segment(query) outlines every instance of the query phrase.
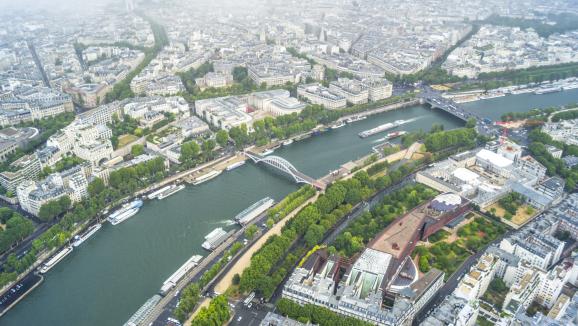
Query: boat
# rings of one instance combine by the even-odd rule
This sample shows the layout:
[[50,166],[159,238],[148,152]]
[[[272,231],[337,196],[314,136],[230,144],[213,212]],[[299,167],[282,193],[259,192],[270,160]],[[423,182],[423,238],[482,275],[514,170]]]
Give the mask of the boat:
[[257,217],[274,205],[274,201],[271,197],[267,197],[258,201],[247,208],[235,216],[234,220],[238,223],[242,225],[246,225],[255,218]]
[[288,139],[284,141],[283,141],[282,145],[285,146],[287,146],[293,143],[294,142],[293,139]]
[[355,117],[351,117],[346,120],[347,123],[352,123],[358,121],[363,120],[367,118],[367,116],[353,116]]
[[101,229],[102,225],[99,223],[88,228],[87,232],[81,235],[76,235],[74,238],[73,247],[77,247],[93,235],[99,230]]
[[546,94],[550,93],[559,92],[563,89],[559,87],[550,87],[548,88],[542,88],[534,91],[534,94],[539,95]]
[[198,185],[210,180],[216,177],[222,173],[222,171],[221,171],[214,170],[204,175],[198,177],[191,183],[194,185]]
[[383,124],[374,128],[364,131],[359,133],[358,136],[362,138],[366,138],[368,137],[387,130],[397,127],[405,123],[405,121],[403,120],[397,120],[396,122]]
[[221,228],[216,228],[207,235],[205,237],[205,242],[203,242],[202,247],[207,250],[213,250],[221,244],[227,239],[229,234]]
[[194,255],[189,259],[178,269],[164,282],[160,290],[159,294],[163,295],[163,296],[167,294],[188,272],[198,265],[203,258],[203,256],[199,255]]
[[261,153],[263,155],[261,156],[266,156],[271,154],[274,153],[274,149],[268,149],[266,150]]
[[244,165],[247,162],[243,161],[239,161],[239,162],[234,163],[226,167],[226,171],[230,171],[234,169]]
[[166,198],[184,189],[185,187],[185,185],[172,185],[171,187],[160,194],[158,195],[158,199],[161,200]]
[[160,194],[166,191],[172,187],[172,185],[169,185],[164,187],[149,194],[147,197],[150,200],[157,198]]
[[386,140],[390,140],[404,135],[408,132],[405,131],[396,131],[394,132],[388,133],[385,138]]
[[338,129],[346,125],[344,121],[338,121],[337,123],[332,125],[330,128],[332,130]]
[[131,217],[137,214],[143,204],[142,200],[138,199],[130,203],[126,204],[120,209],[116,211],[108,217],[109,222],[113,225],[117,225]]
[[55,255],[45,262],[39,270],[40,273],[43,274],[47,272],[51,269],[58,263],[73,251],[73,247],[71,246],[67,246],[67,247],[60,251]]

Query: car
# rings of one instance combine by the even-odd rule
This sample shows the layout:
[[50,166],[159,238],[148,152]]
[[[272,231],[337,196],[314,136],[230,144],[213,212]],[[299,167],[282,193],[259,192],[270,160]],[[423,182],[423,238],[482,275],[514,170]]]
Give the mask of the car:
[[247,308],[251,308],[252,306],[252,302],[248,304],[247,307]]
[[239,323],[242,319],[242,316],[239,316],[237,320]]

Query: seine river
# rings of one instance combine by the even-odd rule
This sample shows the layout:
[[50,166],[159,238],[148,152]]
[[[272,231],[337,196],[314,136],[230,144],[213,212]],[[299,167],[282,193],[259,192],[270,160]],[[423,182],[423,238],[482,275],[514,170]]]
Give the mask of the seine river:
[[[224,173],[219,177],[199,186],[189,186],[184,190],[166,199],[147,202],[137,215],[117,226],[105,225],[102,229],[46,274],[45,281],[26,298],[0,319],[0,325],[43,325],[47,326],[78,325],[88,326],[121,325],[149,298],[157,292],[165,279],[194,254],[207,255],[201,246],[204,236],[216,227],[232,228],[229,220],[242,210],[266,195],[278,200],[299,187],[289,178],[248,162],[238,169]],[[357,133],[384,123],[400,119],[415,119],[398,130],[415,131],[421,129],[428,131],[433,124],[442,124],[448,129],[459,127],[462,122],[440,111],[433,111],[421,105],[373,116],[369,118],[277,150],[275,154],[285,158],[301,171],[313,177],[320,177],[344,163],[367,154],[383,135],[377,135],[364,139],[358,138]],[[578,90],[544,95],[523,95],[511,96],[465,104],[468,108],[492,119],[498,118],[503,112],[527,110],[536,107],[543,107],[578,102]]]

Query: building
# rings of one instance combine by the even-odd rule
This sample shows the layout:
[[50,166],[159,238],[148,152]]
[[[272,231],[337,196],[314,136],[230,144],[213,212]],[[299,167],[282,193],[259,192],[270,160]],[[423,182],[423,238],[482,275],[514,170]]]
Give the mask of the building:
[[104,102],[106,93],[109,91],[110,87],[103,83],[99,84],[84,84],[76,86],[67,87],[63,90],[67,93],[70,94],[76,103],[83,107],[88,108],[95,108]]
[[77,115],[77,119],[84,123],[98,125],[104,125],[112,123],[114,115],[121,120],[123,114],[122,109],[119,102],[114,102],[112,103],[106,104],[85,112],[81,113]]
[[301,267],[296,268],[285,285],[282,293],[283,297],[294,301],[300,304],[312,304],[322,306],[339,314],[363,320],[378,325],[410,325],[414,317],[431,299],[443,284],[443,272],[433,269],[417,280],[403,283],[397,280],[398,287],[397,292],[393,294],[394,305],[388,308],[382,304],[389,286],[387,275],[389,266],[393,258],[388,254],[367,248],[353,264],[336,256],[329,256],[325,250],[318,251],[311,255]]
[[205,76],[195,79],[195,84],[202,90],[209,88],[221,88],[231,86],[233,83],[233,76],[231,73],[227,73],[209,72]]
[[525,311],[535,299],[541,282],[541,276],[539,271],[532,269],[526,269],[520,279],[512,285],[504,301],[503,306],[504,311],[514,315],[521,311]]
[[347,78],[339,78],[339,79],[330,83],[329,88],[330,91],[345,98],[350,103],[354,105],[364,104],[368,102],[369,96],[369,88],[364,84],[360,81],[356,80],[352,80]]
[[0,173],[0,184],[6,191],[14,193],[16,191],[16,187],[21,183],[27,180],[36,180],[41,172],[41,165],[38,158],[35,154],[31,154],[22,157],[11,164],[9,170]]
[[192,116],[185,118],[178,121],[173,124],[176,127],[180,128],[183,138],[198,137],[205,134],[210,133],[210,129],[207,123],[206,123],[197,116]]
[[297,94],[301,97],[306,99],[313,104],[321,105],[330,110],[339,109],[345,108],[347,101],[345,97],[339,95],[332,92],[328,89],[319,84],[311,84],[299,85],[297,89]]
[[310,326],[308,325],[314,326],[310,323],[305,324],[291,319],[290,318],[279,315],[272,312],[268,312],[264,319],[263,319],[259,325],[260,326]]
[[42,206],[51,201],[57,200],[64,196],[68,196],[72,202],[77,202],[85,198],[88,194],[87,188],[88,184],[83,168],[78,166],[62,172],[49,175],[47,178],[39,182],[28,180],[21,183],[17,188],[17,192],[18,200],[22,209],[37,217]]
[[468,300],[453,295],[449,295],[434,310],[420,325],[425,326],[444,326],[448,325],[461,326],[473,326],[476,324],[479,308],[476,302],[468,302]]
[[282,89],[277,90],[273,90],[251,93],[248,98],[248,104],[256,109],[271,113],[273,116],[277,116],[295,113],[298,114],[307,106],[295,98],[291,97],[289,91]]
[[464,275],[453,294],[458,297],[463,298],[469,301],[473,301],[480,298],[484,294],[493,278],[497,267],[497,258],[490,254],[484,254],[470,270],[468,274]]
[[231,128],[245,124],[249,126],[252,122],[252,117],[247,112],[247,104],[237,97],[229,96],[230,97],[212,98],[213,99],[197,100],[195,103],[195,113],[213,126],[220,129],[230,130]]

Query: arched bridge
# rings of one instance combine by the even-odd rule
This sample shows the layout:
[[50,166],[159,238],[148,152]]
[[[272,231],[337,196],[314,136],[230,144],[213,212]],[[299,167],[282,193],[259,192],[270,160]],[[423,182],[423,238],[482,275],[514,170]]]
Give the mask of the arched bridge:
[[296,183],[306,183],[311,185],[319,189],[325,189],[326,185],[322,182],[306,175],[293,166],[290,162],[285,159],[281,157],[272,155],[268,156],[264,156],[260,154],[250,151],[245,151],[245,155],[251,159],[255,163],[263,163],[275,168],[287,174],[293,178]]

